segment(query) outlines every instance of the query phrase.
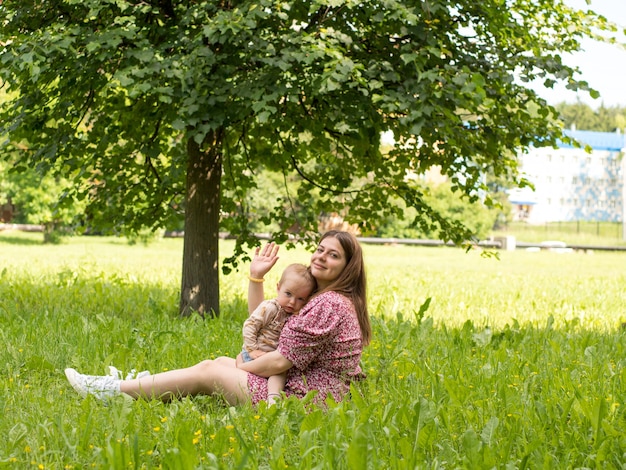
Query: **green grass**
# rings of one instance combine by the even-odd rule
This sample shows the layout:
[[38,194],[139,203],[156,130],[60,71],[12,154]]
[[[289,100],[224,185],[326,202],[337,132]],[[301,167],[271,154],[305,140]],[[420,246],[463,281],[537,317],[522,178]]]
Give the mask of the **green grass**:
[[543,241],[552,240],[565,241],[568,245],[589,246],[617,246],[626,247],[626,239],[623,235],[623,224],[610,222],[590,222],[580,221],[578,222],[553,222],[539,225],[517,222],[510,223],[506,229],[494,232],[492,236],[499,236],[514,235],[518,241],[529,243],[539,243]]
[[[292,398],[275,407],[230,407],[210,396],[165,403],[119,399],[104,407],[90,397],[81,400],[66,381],[62,370],[69,365],[88,373],[104,373],[110,363],[120,368],[157,371],[190,365],[206,358],[237,354],[241,345],[241,326],[246,314],[246,270],[221,278],[221,318],[210,320],[176,317],[183,241],[162,239],[144,247],[113,238],[73,238],[58,246],[39,245],[40,234],[0,233],[0,359],[5,366],[0,382],[1,423],[0,468],[268,468],[389,469],[428,468],[623,468],[626,462],[626,333],[621,326],[626,320],[626,253],[557,253],[502,252],[499,260],[481,257],[480,251],[402,246],[364,246],[375,339],[363,354],[363,367],[369,378],[355,386],[351,400],[322,410]],[[281,267],[293,261],[307,262],[309,255],[303,250],[284,252],[267,285],[274,283]],[[232,241],[221,243],[223,256],[232,251]]]

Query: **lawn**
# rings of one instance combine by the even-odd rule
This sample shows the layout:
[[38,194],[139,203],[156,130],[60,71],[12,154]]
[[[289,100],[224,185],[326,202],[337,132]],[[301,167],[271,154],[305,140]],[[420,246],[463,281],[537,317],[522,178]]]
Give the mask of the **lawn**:
[[[320,410],[304,400],[289,399],[274,407],[229,407],[211,396],[179,400],[169,404],[127,400],[121,397],[105,407],[91,398],[81,399],[66,382],[62,369],[71,366],[88,373],[105,373],[110,364],[121,368],[157,371],[190,365],[206,358],[236,354],[241,346],[241,326],[246,314],[246,268],[221,279],[221,318],[208,320],[176,317],[183,241],[174,239],[157,240],[148,245],[130,245],[120,238],[74,237],[57,246],[39,245],[40,234],[0,233],[0,338],[5,345],[0,354],[6,370],[0,379],[0,400],[2,404],[0,468],[326,468],[330,469],[433,468],[623,468],[626,463],[626,330],[626,253],[500,252],[500,260],[449,247],[364,245],[374,337],[363,356],[363,367],[369,378],[353,387],[352,399]],[[282,266],[294,261],[307,262],[309,255],[304,250],[284,251],[267,285],[272,285]],[[232,251],[232,241],[222,241],[221,250],[224,257]]]

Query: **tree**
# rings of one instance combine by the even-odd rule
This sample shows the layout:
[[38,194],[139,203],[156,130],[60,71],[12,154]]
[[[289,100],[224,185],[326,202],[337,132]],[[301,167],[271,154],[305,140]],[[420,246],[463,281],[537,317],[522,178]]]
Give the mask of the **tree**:
[[30,224],[43,226],[44,242],[54,243],[59,241],[61,232],[67,232],[67,226],[73,221],[76,216],[84,211],[82,204],[75,204],[70,207],[58,207],[57,202],[63,193],[69,190],[71,185],[69,181],[61,177],[50,174],[41,175],[32,169],[26,169],[18,173],[7,171],[10,163],[0,161],[0,201],[11,199],[17,210],[14,223]]
[[[302,240],[315,238],[317,216],[347,206],[347,220],[368,229],[379,219],[403,216],[398,206],[385,203],[393,195],[416,209],[416,223],[439,228],[441,237],[460,243],[472,235],[461,223],[446,219],[426,203],[418,189],[404,181],[407,170],[419,174],[437,164],[451,179],[453,189],[467,194],[472,200],[484,186],[481,174],[488,171],[524,186],[513,154],[519,147],[553,145],[562,137],[555,110],[526,86],[537,78],[550,87],[563,80],[573,89],[594,91],[560,60],[560,54],[580,48],[580,39],[609,27],[603,17],[574,10],[557,0],[525,0],[488,2],[436,0],[425,1],[213,0],[4,0],[0,8],[1,33],[0,76],[12,95],[0,108],[0,131],[9,145],[22,144],[22,163],[43,172],[55,169],[73,179],[75,187],[66,197],[88,201],[90,224],[131,229],[165,226],[185,211],[185,230],[180,312],[216,313],[219,309],[218,238],[221,217],[222,228],[238,236],[235,262],[255,240],[247,225],[246,191],[255,187],[255,176],[260,167],[300,179],[296,194],[287,193],[270,217],[283,228],[297,223]],[[397,144],[387,155],[380,152],[380,134],[392,131]],[[289,237],[282,231],[272,236],[282,242]],[[299,202],[298,221],[291,207]],[[312,190],[320,196],[309,203]]]
[[[458,221],[468,228],[477,239],[484,239],[493,228],[499,213],[495,208],[488,209],[479,203],[471,203],[465,198],[459,197],[459,193],[452,193],[449,182],[433,183],[428,184],[421,182],[415,182],[412,184],[419,184],[426,200],[430,205],[449,220]],[[375,235],[383,237],[400,238],[423,238],[427,239],[438,238],[437,228],[433,227],[430,231],[423,228],[419,229],[412,226],[411,221],[390,217],[376,228]],[[402,210],[412,215],[415,211],[412,207],[406,207],[402,200],[390,200],[389,204],[400,204]]]
[[569,129],[573,127],[577,129],[605,132],[623,131],[626,126],[626,109],[617,106],[608,108],[601,104],[598,109],[594,110],[587,104],[577,101],[576,103],[570,104],[564,102],[560,103],[555,106],[565,127]]

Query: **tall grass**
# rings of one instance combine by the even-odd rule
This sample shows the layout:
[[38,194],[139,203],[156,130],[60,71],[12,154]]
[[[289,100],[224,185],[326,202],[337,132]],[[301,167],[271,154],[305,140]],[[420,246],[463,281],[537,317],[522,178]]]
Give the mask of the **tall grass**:
[[[39,245],[35,235],[0,234],[0,341],[0,359],[5,366],[0,382],[1,420],[0,466],[11,468],[351,468],[622,468],[626,463],[626,337],[621,325],[626,321],[626,254],[609,254],[502,252],[499,260],[456,249],[365,245],[374,339],[363,355],[363,367],[369,378],[354,385],[351,400],[319,409],[306,400],[289,399],[274,407],[230,407],[212,396],[178,400],[168,404],[120,399],[104,406],[91,398],[81,399],[66,382],[62,369],[71,366],[88,373],[105,373],[111,363],[119,368],[157,371],[190,365],[206,358],[237,354],[241,345],[241,325],[245,317],[246,270],[221,278],[221,318],[206,320],[176,317],[183,242],[163,239],[146,246],[131,246],[115,238],[76,238],[54,247]],[[273,286],[281,267],[293,261],[307,262],[309,255],[304,250],[284,251],[266,286]],[[220,247],[225,257],[232,249],[232,242],[224,241]]]

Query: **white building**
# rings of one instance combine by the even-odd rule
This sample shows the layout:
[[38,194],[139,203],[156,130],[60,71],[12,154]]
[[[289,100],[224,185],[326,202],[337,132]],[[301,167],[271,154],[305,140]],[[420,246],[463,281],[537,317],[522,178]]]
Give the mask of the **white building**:
[[564,133],[592,149],[592,153],[587,153],[584,148],[577,148],[563,144],[558,149],[548,148],[533,148],[526,154],[520,155],[521,170],[527,179],[535,185],[535,192],[528,188],[510,191],[509,200],[513,206],[515,219],[539,224],[560,221],[605,221],[616,222],[623,221],[625,209],[624,199],[626,180],[623,159],[626,142],[623,134],[587,131],[568,131]]

